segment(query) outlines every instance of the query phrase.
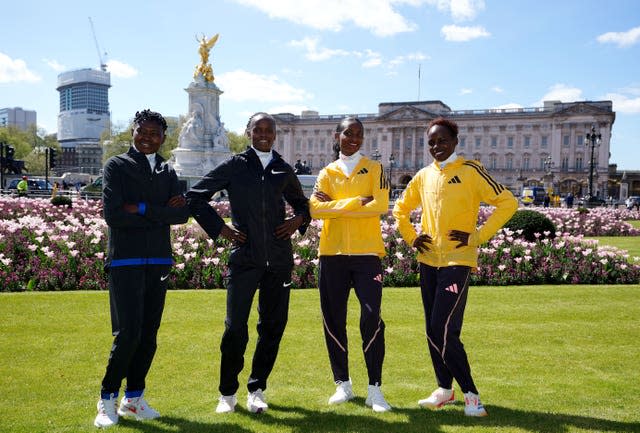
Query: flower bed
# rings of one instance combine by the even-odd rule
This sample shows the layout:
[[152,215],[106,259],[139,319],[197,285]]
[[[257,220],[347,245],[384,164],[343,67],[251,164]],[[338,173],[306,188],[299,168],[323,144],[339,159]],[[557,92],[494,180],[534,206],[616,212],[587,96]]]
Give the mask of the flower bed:
[[[107,228],[102,216],[100,201],[75,200],[72,208],[53,206],[47,199],[18,199],[0,196],[0,291],[46,290],[104,290],[108,286],[103,270]],[[517,233],[502,232],[480,249],[478,272],[473,274],[473,283],[486,285],[640,283],[640,266],[637,259],[631,263],[625,252],[609,247],[600,247],[593,241],[584,240],[582,236],[611,235],[638,235],[640,231],[631,227],[623,219],[640,219],[637,211],[590,210],[586,216],[577,210],[551,209],[545,211],[558,227],[556,239],[527,242],[517,237]],[[170,278],[170,288],[191,289],[206,289],[221,288],[228,273],[227,263],[229,244],[223,238],[213,242],[195,222],[172,228],[175,267]],[[391,216],[386,216],[381,223],[387,254],[383,261],[385,286],[415,286],[419,283],[414,250],[408,247],[400,237]],[[304,236],[294,235],[294,257],[293,286],[297,288],[317,287],[317,250],[321,221],[313,221]],[[228,216],[228,203],[215,203],[222,216]],[[490,210],[482,208],[480,220],[486,219]]]

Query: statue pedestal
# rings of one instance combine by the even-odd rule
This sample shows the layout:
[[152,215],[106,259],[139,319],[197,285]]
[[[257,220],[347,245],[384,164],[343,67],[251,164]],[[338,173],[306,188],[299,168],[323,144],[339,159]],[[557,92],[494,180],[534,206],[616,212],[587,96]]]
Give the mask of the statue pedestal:
[[182,177],[194,177],[203,176],[231,155],[224,125],[220,120],[219,109],[219,97],[223,92],[212,82],[207,81],[200,74],[185,90],[189,95],[189,115],[180,133],[178,147],[172,151],[175,160],[174,167],[178,175]]

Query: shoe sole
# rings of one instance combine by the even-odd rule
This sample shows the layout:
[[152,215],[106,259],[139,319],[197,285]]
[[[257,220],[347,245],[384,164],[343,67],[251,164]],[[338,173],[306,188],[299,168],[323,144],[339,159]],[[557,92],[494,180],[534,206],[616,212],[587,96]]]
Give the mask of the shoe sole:
[[117,414],[121,417],[131,417],[138,421],[150,420],[159,418],[160,416],[161,415],[156,416],[146,417],[130,411],[120,411],[120,409],[119,408]]
[[216,413],[222,414],[227,413],[231,413],[235,412],[235,408],[233,408],[229,410],[220,410],[216,409]]
[[103,425],[99,423],[94,421],[94,426],[98,428],[103,428],[103,429],[112,427],[118,424],[117,422],[112,424],[107,425]]
[[488,414],[485,409],[485,411],[476,413],[469,413],[465,412],[465,416],[474,417],[487,417],[488,415]]
[[445,405],[454,404],[455,404],[455,399],[451,399],[453,400],[448,400],[439,404],[435,405],[431,403],[423,402],[418,402],[419,406],[424,407],[422,408],[433,410],[437,410],[442,409]]
[[263,413],[267,411],[267,408],[264,408],[251,406],[247,409],[252,413],[254,413],[258,414]]
[[328,404],[331,405],[335,405],[345,403],[351,400],[355,397],[353,394],[352,396],[348,396],[346,399],[340,400],[331,401],[331,399],[329,399]]

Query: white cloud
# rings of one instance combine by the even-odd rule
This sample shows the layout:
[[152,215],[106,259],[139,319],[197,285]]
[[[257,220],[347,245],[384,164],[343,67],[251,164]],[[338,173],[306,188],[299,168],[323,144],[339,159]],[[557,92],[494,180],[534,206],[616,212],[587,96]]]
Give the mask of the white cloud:
[[372,68],[384,66],[388,69],[393,69],[398,67],[408,61],[420,61],[430,58],[421,52],[416,52],[405,55],[398,56],[386,62],[381,53],[368,49],[361,51],[348,51],[340,49],[334,49],[322,47],[319,38],[313,38],[307,37],[300,40],[292,40],[287,45],[297,48],[301,48],[306,50],[305,58],[313,62],[325,61],[335,57],[350,57],[359,59],[363,59],[361,66],[364,68]]
[[242,102],[247,101],[258,101],[262,102],[266,101],[287,103],[292,102],[303,101],[314,98],[312,94],[302,89],[294,87],[275,76],[268,76],[256,74],[242,70],[235,70],[217,75],[216,80],[225,91],[225,98],[234,101]]
[[613,104],[613,111],[628,114],[636,114],[640,113],[640,96],[631,97],[617,93],[608,93],[602,98],[605,100],[611,100]]
[[494,86],[490,89],[494,92],[497,93],[502,93],[504,92],[504,88],[503,90],[500,86]]
[[447,41],[460,42],[464,42],[479,38],[485,37],[489,37],[491,34],[485,29],[481,26],[467,27],[463,26],[451,25],[442,26],[441,33]]
[[107,68],[110,73],[115,77],[122,78],[130,78],[134,77],[138,75],[138,71],[134,67],[122,62],[115,60],[108,60],[107,63]]
[[420,52],[415,52],[417,53],[411,53],[406,56],[407,60],[415,61],[419,61],[426,60],[430,59],[430,56],[428,56]]
[[305,57],[309,60],[315,62],[327,60],[334,57],[342,56],[340,57],[348,56],[351,52],[340,49],[331,49],[318,46],[319,42],[319,38],[305,38],[301,40],[294,40],[289,42],[289,45],[293,47],[300,47],[306,49]]
[[598,42],[603,43],[613,43],[617,45],[622,48],[630,46],[640,42],[640,27],[636,27],[624,32],[608,32],[598,36],[597,38]]
[[379,36],[388,36],[404,32],[409,32],[416,29],[416,25],[406,19],[393,8],[399,4],[407,4],[418,7],[422,2],[413,0],[262,0],[235,0],[237,3],[256,8],[267,14],[270,18],[283,19],[319,30],[339,31],[346,25],[353,25],[370,31]]
[[479,11],[484,10],[485,6],[484,0],[428,0],[427,3],[434,5],[441,11],[451,13],[452,18],[456,21],[462,21],[473,20],[477,15]]
[[21,59],[13,59],[0,51],[0,83],[21,82],[37,82],[41,80],[41,77],[35,73],[29,70],[25,61]]
[[367,68],[371,68],[379,66],[382,64],[383,59],[381,54],[377,52],[375,52],[371,50],[366,50],[365,53],[366,60],[362,63],[362,67]]
[[57,72],[62,72],[68,69],[66,66],[61,64],[56,60],[55,60],[44,58],[43,61],[52,69]]
[[563,102],[572,102],[577,101],[584,100],[581,89],[565,85],[565,84],[560,83],[552,86],[549,91],[543,96],[541,100],[534,103],[534,106],[542,106],[545,101],[552,101],[559,100]]
[[512,109],[516,109],[525,108],[521,105],[516,103],[509,103],[501,105],[500,105],[494,108],[497,109],[503,109],[507,110]]
[[425,55],[419,51],[415,53],[411,53],[407,55],[401,55],[397,56],[388,62],[387,66],[390,68],[396,68],[407,62],[417,62],[429,59],[430,57]]
[[467,88],[461,88],[459,94],[461,95],[465,95],[473,93],[473,89]]

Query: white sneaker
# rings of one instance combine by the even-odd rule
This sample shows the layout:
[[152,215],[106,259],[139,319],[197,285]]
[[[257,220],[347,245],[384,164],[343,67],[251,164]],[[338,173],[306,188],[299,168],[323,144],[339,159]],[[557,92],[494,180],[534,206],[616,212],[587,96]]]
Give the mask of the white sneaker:
[[428,398],[419,400],[418,404],[423,408],[434,409],[438,409],[442,407],[447,404],[451,404],[455,402],[454,389],[439,388],[434,391]]
[[98,413],[94,421],[94,425],[99,428],[107,428],[112,426],[118,423],[119,418],[116,412],[116,404],[117,396],[114,394],[110,394],[109,398],[107,399],[100,398],[97,403],[97,409]]
[[365,402],[366,405],[372,407],[374,412],[383,412],[390,411],[391,407],[386,401],[383,395],[379,386],[373,385],[368,385],[368,395]]
[[216,408],[216,413],[231,413],[235,411],[235,407],[237,403],[237,399],[235,394],[228,396],[220,396],[218,404]]
[[481,417],[489,416],[487,412],[484,408],[480,400],[479,395],[471,392],[464,393],[465,407],[464,412],[466,416]]
[[259,413],[266,412],[268,408],[265,398],[261,389],[257,389],[257,390],[248,394],[247,401],[247,407],[250,412],[255,413]]
[[126,396],[122,398],[118,411],[119,416],[130,416],[139,421],[153,419],[160,417],[160,413],[151,407],[144,398],[142,394],[140,397],[128,398]]
[[336,386],[336,391],[329,399],[328,404],[340,404],[350,400],[355,396],[352,389],[352,385],[351,380],[347,381],[341,382]]

